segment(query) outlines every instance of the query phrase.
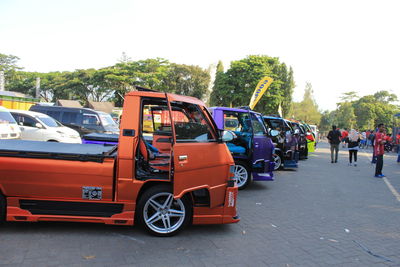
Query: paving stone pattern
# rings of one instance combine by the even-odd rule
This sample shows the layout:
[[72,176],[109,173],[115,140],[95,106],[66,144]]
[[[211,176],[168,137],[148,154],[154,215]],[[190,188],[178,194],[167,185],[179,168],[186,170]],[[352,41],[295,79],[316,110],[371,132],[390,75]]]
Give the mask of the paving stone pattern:
[[[44,222],[40,223],[7,223],[0,228],[0,266],[231,266],[287,266],[400,266],[400,204],[389,190],[383,180],[373,178],[373,167],[369,161],[369,151],[360,153],[358,167],[347,166],[347,151],[341,151],[338,164],[330,164],[328,145],[321,142],[316,153],[312,154],[307,161],[301,161],[299,169],[278,171],[274,182],[256,182],[239,193],[238,208],[242,220],[236,225],[191,226],[177,236],[169,238],[159,238],[150,236],[138,227],[109,226],[98,224]],[[400,165],[395,162],[395,154],[385,156],[384,172],[393,186],[400,192]]]

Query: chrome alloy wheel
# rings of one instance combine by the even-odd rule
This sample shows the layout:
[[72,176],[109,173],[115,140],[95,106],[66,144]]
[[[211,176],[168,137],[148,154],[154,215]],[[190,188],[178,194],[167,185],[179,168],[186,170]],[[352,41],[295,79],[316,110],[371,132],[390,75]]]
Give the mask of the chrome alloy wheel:
[[180,228],[184,221],[186,212],[184,204],[181,199],[174,199],[172,193],[164,192],[153,195],[146,201],[143,211],[143,215],[144,221],[149,228],[153,231],[160,234],[165,234],[173,232]]
[[249,178],[249,175],[247,169],[242,165],[235,165],[235,172],[234,170],[235,177],[234,177],[239,188],[245,186]]
[[277,154],[273,154],[273,159],[275,163],[275,165],[274,170],[278,170],[280,167],[282,163],[282,161],[281,157]]

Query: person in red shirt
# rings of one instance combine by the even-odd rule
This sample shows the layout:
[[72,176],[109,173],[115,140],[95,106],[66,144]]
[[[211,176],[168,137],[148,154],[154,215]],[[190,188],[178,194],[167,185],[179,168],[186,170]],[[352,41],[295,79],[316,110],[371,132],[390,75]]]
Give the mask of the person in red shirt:
[[398,154],[397,162],[400,163],[400,133],[399,131],[396,137],[397,152]]
[[385,134],[385,128],[384,124],[379,124],[378,126],[378,130],[375,136],[374,145],[374,154],[376,157],[376,162],[375,177],[378,178],[382,178],[386,176],[382,174],[383,163],[384,147],[386,135]]
[[343,145],[342,145],[344,149],[346,142],[345,144],[346,137],[347,139],[349,132],[348,134],[347,128],[344,128],[344,129],[341,134],[342,134],[342,141]]

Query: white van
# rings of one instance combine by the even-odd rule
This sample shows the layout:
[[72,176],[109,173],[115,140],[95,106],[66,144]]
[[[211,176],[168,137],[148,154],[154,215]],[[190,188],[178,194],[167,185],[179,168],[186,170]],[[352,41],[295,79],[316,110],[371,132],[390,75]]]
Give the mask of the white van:
[[30,111],[20,110],[10,110],[10,112],[17,122],[20,128],[21,132],[21,139],[25,140],[44,141],[48,141],[68,143],[81,143],[81,139],[79,133],[74,130],[64,126],[62,124],[45,114]]
[[9,110],[4,107],[0,106],[0,139],[19,139],[20,137],[20,130],[15,120],[11,114],[10,114]]

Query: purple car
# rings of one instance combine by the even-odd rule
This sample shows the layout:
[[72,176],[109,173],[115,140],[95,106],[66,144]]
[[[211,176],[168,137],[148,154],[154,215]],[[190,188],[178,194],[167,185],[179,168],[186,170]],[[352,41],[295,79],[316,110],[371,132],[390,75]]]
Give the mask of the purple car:
[[[237,137],[233,141],[226,143],[235,161],[235,176],[239,189],[244,189],[250,183],[251,179],[255,181],[269,181],[274,180],[273,173],[275,163],[272,156],[274,151],[274,146],[268,135],[267,131],[263,122],[261,114],[248,110],[235,108],[219,107],[213,107],[209,109],[216,123],[217,127],[221,130],[231,130]],[[272,130],[270,135],[277,135],[278,131]]]

